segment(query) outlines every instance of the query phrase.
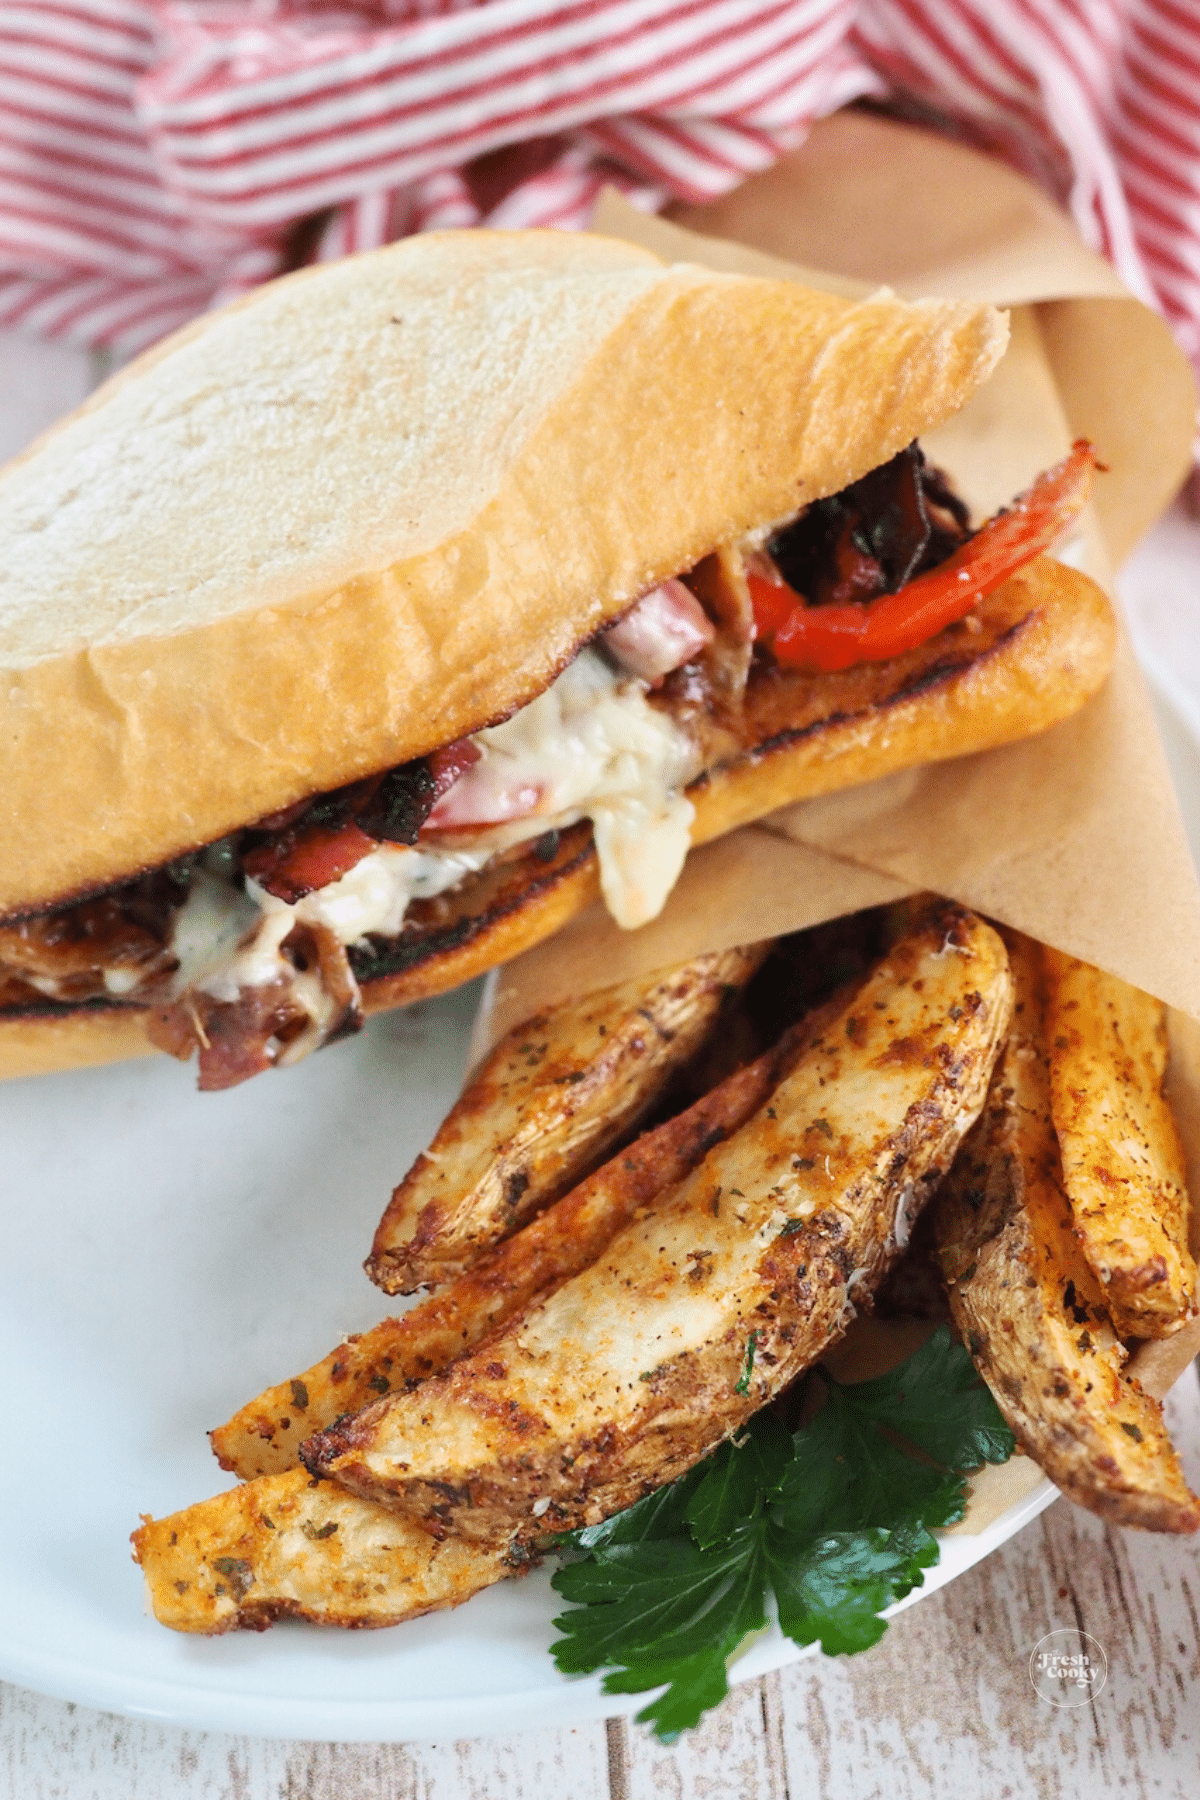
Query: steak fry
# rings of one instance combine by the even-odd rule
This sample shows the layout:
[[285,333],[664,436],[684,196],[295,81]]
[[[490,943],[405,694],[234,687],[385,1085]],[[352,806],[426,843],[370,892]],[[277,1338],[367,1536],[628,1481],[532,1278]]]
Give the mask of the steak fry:
[[375,1235],[366,1271],[386,1293],[406,1292],[454,1278],[535,1212],[570,1189],[647,1112],[673,1075],[697,1052],[715,1025],[728,992],[747,983],[770,947],[766,944],[705,955],[665,972],[553,1007],[511,1031],[484,1062],[424,1153],[394,1192]]
[[528,1565],[527,1555],[460,1542],[435,1544],[426,1533],[380,1508],[358,1500],[331,1483],[316,1483],[301,1468],[245,1484],[155,1522],[149,1515],[132,1535],[134,1560],[143,1567],[151,1606],[159,1622],[176,1630],[214,1635],[238,1628],[263,1630],[282,1616],[347,1627],[381,1627],[454,1605]]
[[1017,1440],[1067,1496],[1112,1522],[1168,1531],[1192,1531],[1200,1524],[1200,1503],[1190,1494],[1162,1424],[1161,1407],[1120,1371],[1126,1353],[1114,1334],[1101,1289],[1076,1240],[1051,1114],[1049,1069],[1044,1036],[1038,948],[1014,934],[1010,946],[1016,990],[1016,1019],[983,1112],[937,1198],[934,1221],[952,1314]]
[[402,1317],[387,1319],[367,1333],[351,1338],[298,1377],[266,1390],[210,1435],[220,1466],[248,1479],[296,1466],[301,1438],[387,1394],[438,1373],[540,1294],[594,1262],[635,1211],[681,1181],[713,1146],[741,1126],[763,1104],[783,1072],[820,1024],[820,1013],[792,1028],[773,1049],[730,1077],[681,1114],[644,1135],[460,1277]]
[[392,1506],[439,1537],[452,1533],[486,1543],[599,1521],[684,1471],[764,1405],[836,1338],[905,1244],[910,1226],[981,1107],[1010,1012],[1010,981],[1004,947],[988,925],[955,907],[943,906],[880,963],[856,992],[831,1009],[819,1034],[750,1123],[722,1144],[649,1217],[628,1224],[600,1259],[448,1370],[411,1393],[394,1395],[307,1441],[302,1452],[313,1473],[332,1474],[351,1491]]
[[1045,948],[1046,1040],[1049,1048],[1051,1105],[1076,1234],[1103,1290],[1116,1332],[1123,1337],[1162,1337],[1179,1329],[1195,1311],[1196,1267],[1188,1249],[1188,1197],[1183,1147],[1164,1090],[1168,1057],[1165,1007],[1148,995],[1073,958]]

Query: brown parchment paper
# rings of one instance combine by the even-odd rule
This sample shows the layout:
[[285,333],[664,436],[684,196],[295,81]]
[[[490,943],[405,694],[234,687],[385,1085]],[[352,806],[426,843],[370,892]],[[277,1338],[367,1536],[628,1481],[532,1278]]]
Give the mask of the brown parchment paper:
[[1121,478],[1098,491],[1097,505],[1111,553],[1117,564],[1173,497],[1189,467],[1196,397],[1188,365],[1162,318],[1129,294],[1109,264],[1083,247],[1070,221],[1038,188],[999,162],[929,132],[853,109],[816,125],[802,149],[705,209],[675,209],[678,222],[709,235],[874,286],[884,282],[906,297],[984,298],[1000,305],[1034,304],[1072,436],[1094,437]]
[[[1171,1009],[1173,1094],[1200,1202],[1200,891],[1144,684],[1124,635],[1109,684],[1077,717],[1025,743],[926,767],[794,806],[694,853],[661,918],[636,933],[621,933],[598,906],[497,975],[479,1048],[548,1001],[594,990],[702,952],[785,932],[928,888],[1113,972],[1166,1001]],[[1012,346],[993,378],[953,422],[924,441],[982,518],[1009,499],[1083,434],[1093,438],[1109,468],[1077,533],[1058,553],[1110,586],[1112,566],[1169,501],[1188,467],[1195,412],[1193,378],[1161,319],[1124,290],[1108,265],[1083,248],[1068,221],[1028,182],[977,153],[872,115],[844,114],[824,123],[801,151],[704,212],[681,215],[713,236],[636,212],[612,192],[601,197],[593,228],[643,244],[661,256],[744,273],[769,273],[853,296],[886,282],[901,294],[981,297],[1012,308]],[[1042,1479],[1027,1457],[977,1477],[963,1530],[977,1532]],[[1129,1366],[1160,1397],[1200,1348],[1200,1320],[1168,1341],[1140,1347]],[[837,1352],[858,1373],[885,1367],[912,1348],[905,1336],[866,1322]],[[1193,1246],[1200,1252],[1200,1204],[1193,1211]]]

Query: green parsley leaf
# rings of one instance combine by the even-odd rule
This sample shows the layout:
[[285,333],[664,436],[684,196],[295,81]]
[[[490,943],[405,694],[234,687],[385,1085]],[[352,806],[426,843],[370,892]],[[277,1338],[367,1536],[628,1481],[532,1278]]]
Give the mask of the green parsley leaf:
[[768,1410],[752,1418],[739,1438],[725,1442],[700,1466],[704,1476],[687,1501],[684,1513],[693,1540],[702,1550],[719,1543],[754,1515],[760,1504],[777,1493],[793,1458],[791,1433],[777,1416]]
[[768,1573],[776,1596],[779,1621],[785,1635],[802,1645],[818,1640],[825,1654],[849,1654],[869,1648],[883,1636],[887,1622],[878,1615],[886,1606],[923,1582],[923,1568],[938,1561],[937,1541],[927,1533],[896,1531],[878,1528],[838,1533],[814,1541],[807,1553],[797,1553],[795,1541],[775,1527],[768,1540],[767,1557]]
[[1012,1454],[1016,1443],[970,1359],[943,1325],[903,1365],[884,1376],[843,1389],[859,1412],[887,1425],[936,1461],[959,1470],[974,1468],[985,1462],[1005,1462]]
[[966,1500],[962,1471],[1011,1455],[1013,1440],[966,1353],[942,1326],[901,1368],[870,1382],[843,1386],[822,1370],[825,1400],[810,1423],[792,1436],[773,1411],[766,1411],[681,1478],[600,1525],[571,1534],[563,1543],[587,1556],[558,1570],[552,1584],[573,1607],[554,1621],[562,1636],[551,1651],[564,1674],[606,1669],[606,1693],[664,1690],[637,1716],[669,1743],[727,1694],[726,1666],[747,1634],[764,1627],[769,1588],[783,1632],[801,1645],[819,1641],[827,1655],[857,1652],[878,1641],[887,1626],[880,1613],[921,1583],[940,1553],[932,1532],[961,1518]]
[[710,1467],[710,1459],[706,1459],[676,1481],[652,1492],[623,1511],[598,1524],[564,1535],[560,1541],[563,1546],[589,1552],[599,1550],[611,1545],[663,1540],[686,1531],[686,1509],[691,1496],[704,1480]]
[[726,1663],[745,1635],[766,1626],[764,1562],[760,1520],[738,1530],[723,1545],[703,1551],[686,1537],[612,1546],[594,1559],[558,1570],[552,1584],[567,1600],[580,1606],[553,1621],[565,1637],[552,1647],[557,1665],[563,1673],[584,1672],[615,1663],[618,1670],[603,1682],[605,1692],[639,1692],[667,1683],[667,1690],[638,1715],[669,1743],[727,1693]]
[[963,1485],[956,1475],[930,1463],[917,1461],[883,1432],[884,1421],[865,1413],[855,1403],[856,1388],[831,1383],[824,1405],[807,1430],[796,1435],[793,1458],[784,1479],[774,1518],[795,1539],[825,1531],[856,1531],[883,1524],[898,1527],[914,1520],[935,1528],[956,1521],[962,1514]]
[[752,1329],[746,1343],[741,1374],[735,1386],[735,1392],[744,1397],[748,1396],[750,1389],[750,1382],[753,1370],[758,1336],[757,1332]]

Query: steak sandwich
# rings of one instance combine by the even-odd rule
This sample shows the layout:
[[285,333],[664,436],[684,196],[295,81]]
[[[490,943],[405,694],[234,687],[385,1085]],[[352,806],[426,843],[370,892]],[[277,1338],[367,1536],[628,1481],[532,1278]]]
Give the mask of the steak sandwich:
[[962,406],[1004,352],[1005,320],[988,306],[877,297],[854,303],[786,283],[670,266],[625,243],[550,233],[449,232],[286,277],[184,330],[125,369],[0,475],[0,1068],[9,1074],[97,1061],[155,1046],[199,1060],[201,1087],[222,1088],[346,1033],[367,1013],[444,990],[534,943],[601,894],[621,925],[637,927],[660,909],[690,846],[804,796],[1015,739],[1067,717],[1103,682],[1113,651],[1109,603],[1088,579],[1042,555],[1084,500],[1093,460],[1086,445],[979,532],[915,441]]

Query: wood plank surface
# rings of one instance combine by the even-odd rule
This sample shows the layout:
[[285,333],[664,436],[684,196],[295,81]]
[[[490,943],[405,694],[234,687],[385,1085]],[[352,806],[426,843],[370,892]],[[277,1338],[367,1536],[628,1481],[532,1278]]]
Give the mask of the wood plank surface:
[[[614,1725],[625,1741],[620,1768],[614,1769],[613,1800],[699,1800],[699,1796],[746,1797],[751,1800],[796,1800],[815,1792],[810,1779],[798,1770],[790,1781],[785,1739],[784,1683],[802,1675],[796,1668],[735,1686],[724,1704],[702,1721],[699,1727],[673,1747],[660,1746],[643,1728],[635,1725]],[[807,1669],[801,1679],[801,1687],[809,1685]]]
[[[1194,1800],[1200,1792],[1200,1543],[1111,1529],[1060,1502],[989,1560],[896,1619],[879,1646],[858,1658],[811,1660],[734,1689],[725,1705],[673,1749],[621,1721],[474,1741],[388,1745],[295,1744],[188,1731],[105,1715],[0,1685],[0,1797],[11,1800],[710,1800],[997,1800]],[[1028,1678],[1029,1657],[1042,1635],[1066,1626],[1097,1637],[1109,1660],[1107,1685],[1091,1704],[1058,1710],[1037,1697]],[[1200,1383],[1193,1367],[1170,1398],[1170,1422],[1193,1483],[1200,1483]]]
[[[1061,1800],[1068,1796],[1128,1796],[1130,1800],[1193,1800],[1200,1791],[1200,1543],[1109,1528],[1061,1500],[1001,1552],[896,1621],[879,1647],[860,1657],[827,1662],[807,1681],[801,1669],[782,1673],[784,1740],[792,1794],[809,1793],[836,1800],[959,1800],[963,1794]],[[1092,1703],[1068,1709],[1054,1708],[1037,1696],[1027,1675],[1031,1653],[1042,1635],[1062,1627],[1085,1631],[1100,1641],[1108,1659],[1108,1683]],[[1171,1422],[1192,1481],[1200,1480],[1200,1390],[1193,1367],[1170,1402]]]

